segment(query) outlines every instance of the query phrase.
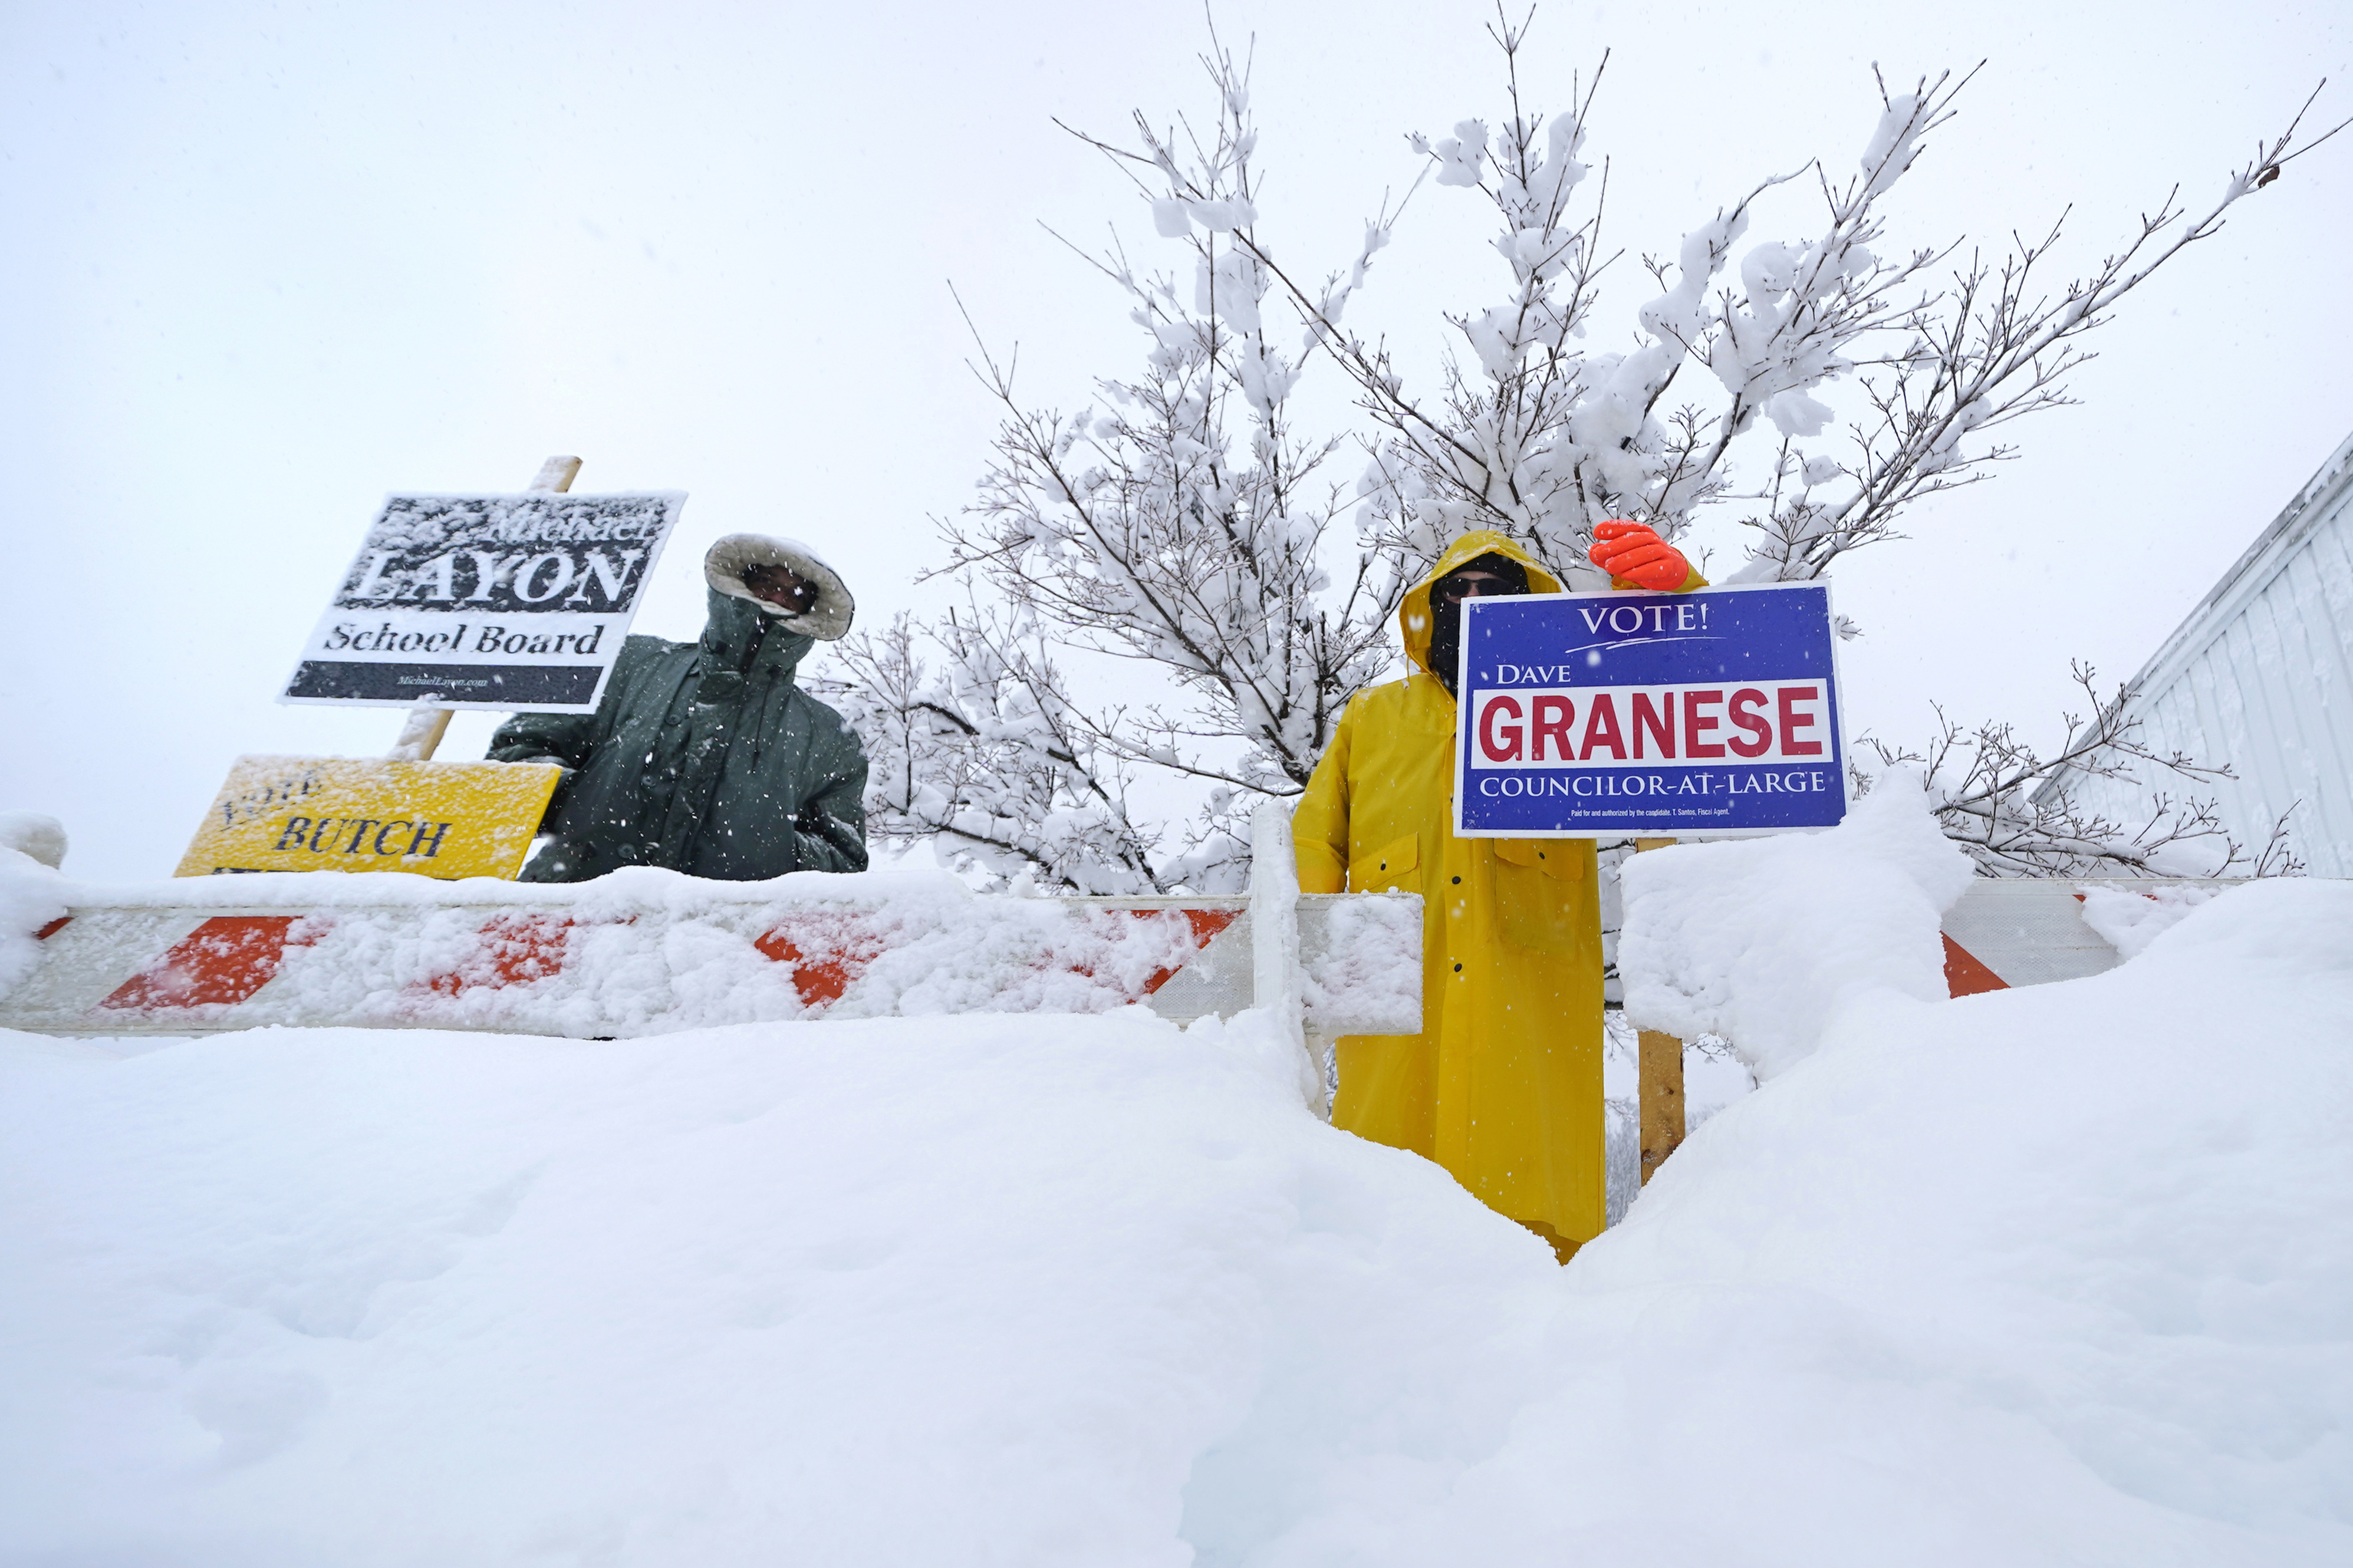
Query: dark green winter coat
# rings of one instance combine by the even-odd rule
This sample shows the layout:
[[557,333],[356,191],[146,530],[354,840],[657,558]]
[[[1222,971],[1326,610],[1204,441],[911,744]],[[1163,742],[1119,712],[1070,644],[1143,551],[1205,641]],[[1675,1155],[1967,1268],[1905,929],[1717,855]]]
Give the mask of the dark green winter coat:
[[707,627],[697,644],[628,637],[597,710],[592,714],[520,714],[495,732],[488,756],[512,762],[552,759],[575,771],[560,787],[542,826],[552,837],[522,873],[525,881],[579,881],[627,865],[652,865],[714,879],[759,880],[798,870],[858,871],[867,868],[862,797],[869,765],[858,737],[834,710],[799,689],[793,676],[813,638],[786,629],[748,600],[712,590]]

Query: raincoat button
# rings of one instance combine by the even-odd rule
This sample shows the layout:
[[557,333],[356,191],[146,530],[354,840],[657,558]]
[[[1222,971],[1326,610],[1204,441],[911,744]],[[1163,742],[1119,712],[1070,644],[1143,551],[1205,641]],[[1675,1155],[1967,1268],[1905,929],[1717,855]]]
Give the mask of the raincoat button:
[[1451,881],[1455,884],[1459,885],[1462,879],[1460,875],[1452,877]]
[[1462,968],[1462,964],[1458,962],[1453,964],[1453,972],[1460,973]]

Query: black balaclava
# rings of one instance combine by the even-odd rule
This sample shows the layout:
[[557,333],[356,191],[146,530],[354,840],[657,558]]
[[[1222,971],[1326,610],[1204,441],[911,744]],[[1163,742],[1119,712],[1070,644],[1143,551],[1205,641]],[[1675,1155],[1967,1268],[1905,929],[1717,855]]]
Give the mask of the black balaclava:
[[[1461,602],[1445,598],[1438,591],[1445,577],[1431,584],[1430,602],[1432,617],[1432,631],[1429,652],[1430,668],[1451,696],[1455,695],[1460,652]],[[1519,562],[1492,551],[1476,557],[1446,574],[1450,578],[1461,573],[1473,571],[1492,574],[1505,580],[1507,586],[1500,595],[1525,595],[1530,590],[1525,570]]]

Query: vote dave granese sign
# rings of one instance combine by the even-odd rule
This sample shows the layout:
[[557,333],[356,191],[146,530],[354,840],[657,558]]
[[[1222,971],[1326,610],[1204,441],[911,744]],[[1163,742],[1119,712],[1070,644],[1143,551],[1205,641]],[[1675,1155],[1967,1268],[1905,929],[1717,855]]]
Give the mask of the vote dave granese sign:
[[1623,593],[1474,598],[1463,605],[1455,828],[1460,837],[1731,837],[1837,824],[1846,812],[1846,780],[1828,586],[1820,583],[1704,590],[1680,595]]
[[649,579],[685,500],[683,492],[595,495],[534,491],[518,494],[470,496],[396,495],[387,499],[308,643],[280,700],[284,702],[572,711],[593,710]]

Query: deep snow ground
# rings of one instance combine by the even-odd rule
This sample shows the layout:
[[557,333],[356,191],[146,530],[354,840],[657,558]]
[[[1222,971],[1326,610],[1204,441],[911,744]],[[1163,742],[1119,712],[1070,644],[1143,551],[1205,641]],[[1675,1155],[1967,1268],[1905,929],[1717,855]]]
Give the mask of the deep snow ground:
[[2195,911],[2125,967],[2097,979],[1932,1005],[1885,995],[1836,1016],[1817,1049],[1704,1125],[1616,1228],[1567,1268],[1425,1163],[1324,1128],[1287,1092],[1256,1018],[1183,1032],[1139,1015],[754,1026],[607,1045],[454,1035],[269,1030],[121,1057],[102,1047],[0,1036],[0,1563],[193,1567],[441,1563],[1514,1564],[1586,1560],[1704,1564],[2342,1563],[2353,1546],[2353,887],[2305,882],[2243,889]]

